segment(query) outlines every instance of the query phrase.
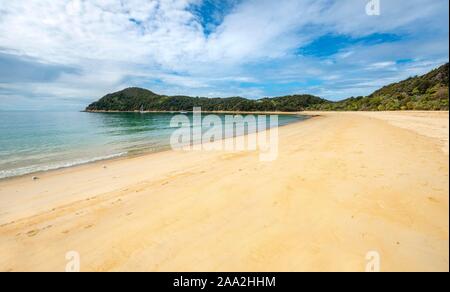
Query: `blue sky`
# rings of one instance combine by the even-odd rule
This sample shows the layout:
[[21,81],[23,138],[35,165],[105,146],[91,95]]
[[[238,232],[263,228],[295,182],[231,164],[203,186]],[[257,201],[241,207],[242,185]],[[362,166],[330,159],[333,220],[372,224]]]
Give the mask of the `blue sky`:
[[368,94],[382,86],[414,75],[423,74],[449,60],[448,0],[380,0],[381,12],[379,16],[367,16],[366,9],[369,0],[92,0],[41,0],[37,1],[21,0],[10,1],[0,0],[0,110],[33,109],[81,109],[105,94],[131,86],[140,86],[162,94],[181,94],[212,97],[239,96],[254,98],[300,93],[309,93],[333,100]]

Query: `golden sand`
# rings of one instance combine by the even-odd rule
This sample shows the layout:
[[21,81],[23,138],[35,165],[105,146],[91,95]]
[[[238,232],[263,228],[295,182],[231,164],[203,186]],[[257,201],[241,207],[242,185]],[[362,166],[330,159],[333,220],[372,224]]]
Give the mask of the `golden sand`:
[[67,262],[65,256],[68,251],[76,251],[81,255],[81,271],[364,271],[366,267],[366,253],[376,251],[381,255],[381,271],[449,271],[449,208],[448,113],[439,113],[323,113],[318,117],[281,128],[279,132],[280,146],[278,159],[273,162],[260,163],[257,152],[226,153],[218,152],[165,152],[133,158],[104,162],[39,174],[39,180],[33,181],[30,176],[0,181],[0,271],[64,271]]

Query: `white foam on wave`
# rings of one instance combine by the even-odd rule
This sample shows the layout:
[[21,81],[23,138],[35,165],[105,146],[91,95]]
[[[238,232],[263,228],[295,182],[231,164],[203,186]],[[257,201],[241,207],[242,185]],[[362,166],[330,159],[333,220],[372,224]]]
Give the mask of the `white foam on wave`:
[[48,171],[66,168],[90,163],[105,160],[116,158],[124,156],[128,154],[127,152],[120,153],[102,156],[97,157],[88,159],[80,159],[68,162],[61,163],[57,163],[46,165],[35,165],[8,170],[0,170],[0,179],[8,178],[25,175],[38,172]]

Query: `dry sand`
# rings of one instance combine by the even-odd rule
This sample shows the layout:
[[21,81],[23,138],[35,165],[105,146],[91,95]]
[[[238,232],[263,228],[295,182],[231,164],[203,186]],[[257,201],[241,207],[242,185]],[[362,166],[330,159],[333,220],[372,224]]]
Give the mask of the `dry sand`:
[[449,206],[448,113],[323,113],[317,118],[280,128],[280,152],[277,160],[269,163],[260,163],[256,152],[229,153],[213,152],[166,152],[134,158],[111,161],[40,174],[40,180],[33,181],[30,176],[0,181],[0,271],[64,271],[66,264],[65,253],[73,250],[80,253],[82,271],[365,271],[367,252],[376,250],[381,255],[381,271],[449,271]]

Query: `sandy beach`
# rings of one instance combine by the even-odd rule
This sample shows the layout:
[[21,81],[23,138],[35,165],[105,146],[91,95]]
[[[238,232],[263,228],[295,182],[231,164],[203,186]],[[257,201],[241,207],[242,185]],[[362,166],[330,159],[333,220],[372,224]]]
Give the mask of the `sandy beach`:
[[449,173],[448,154],[449,112],[407,113],[306,113],[320,116],[279,128],[279,158],[272,162],[260,162],[257,152],[226,153],[222,152],[181,152],[169,151],[138,157],[97,163],[56,171],[38,174],[39,180],[31,180],[33,175],[0,181],[0,271],[64,271],[67,262],[65,256],[69,250],[80,253],[82,271],[365,271],[367,252],[376,251],[381,255],[381,271],[449,271]]

